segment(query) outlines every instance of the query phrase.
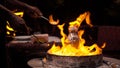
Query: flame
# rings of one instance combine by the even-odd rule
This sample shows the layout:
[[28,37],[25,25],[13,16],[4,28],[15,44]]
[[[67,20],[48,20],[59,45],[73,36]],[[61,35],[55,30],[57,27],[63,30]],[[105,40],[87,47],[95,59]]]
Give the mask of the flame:
[[20,11],[22,12],[15,12],[14,14],[20,17],[23,17],[24,13],[25,12]]
[[[13,36],[17,35],[15,34],[15,30],[11,27],[8,21],[7,22],[6,29],[8,30],[6,31],[7,35],[11,36],[9,35],[13,34],[11,35]],[[11,32],[12,32],[12,33],[11,34]]]
[[[65,30],[63,28],[65,24],[61,24],[63,25],[58,25],[59,30],[60,28],[60,33],[62,37],[61,39],[62,47],[60,45],[56,45],[55,42],[52,47],[48,51],[49,54],[53,54],[63,56],[86,56],[97,55],[102,54],[102,50],[105,46],[107,44],[104,43],[100,48],[95,42],[94,44],[90,46],[86,46],[84,45],[85,43],[85,39],[82,38],[83,33],[84,35],[84,30],[79,30],[78,32],[78,36],[80,40],[76,43],[70,43],[70,41],[66,38],[68,37],[63,31]],[[83,20],[85,19],[86,20],[86,24],[87,24],[92,27],[94,25],[91,24],[90,17],[90,12],[86,12],[82,14],[74,21],[70,22],[69,23],[69,27],[75,27],[79,28],[80,27]]]
[[[15,31],[10,25],[8,21],[7,22],[6,29],[7,29],[6,33],[7,35],[11,35],[12,33],[12,36],[16,36]],[[24,13],[25,12],[14,12],[14,14],[20,17],[23,17]]]
[[76,19],[76,20],[69,23],[70,25],[70,27],[75,26],[79,28],[80,27],[83,20],[85,19],[87,24],[92,27],[94,25],[91,24],[90,17],[90,12],[86,12],[82,14]]
[[12,29],[8,21],[7,22],[6,28],[10,31],[14,31],[13,27]]
[[57,25],[59,23],[59,19],[58,19],[55,21],[54,22],[53,15],[50,15],[49,18],[49,23],[53,25]]

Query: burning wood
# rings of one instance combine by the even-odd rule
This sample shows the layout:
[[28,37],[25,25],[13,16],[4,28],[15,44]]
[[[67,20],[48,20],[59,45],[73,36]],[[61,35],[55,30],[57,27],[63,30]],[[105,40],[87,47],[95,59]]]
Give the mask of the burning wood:
[[[67,29],[71,29],[68,31],[71,32],[70,30],[74,31],[76,32],[72,32],[75,34],[72,34],[68,33],[71,34],[67,36],[63,31],[64,30],[63,28],[64,24],[60,25],[58,25],[58,27],[60,30],[60,32],[62,36],[61,40],[62,46],[60,47],[59,45],[53,44],[52,48],[48,50],[48,53],[51,54],[62,56],[89,56],[102,54],[102,48],[106,47],[105,46],[105,42],[102,46],[103,47],[99,47],[95,42],[94,44],[90,46],[86,46],[84,45],[85,43],[85,39],[82,38],[83,33],[84,35],[84,30],[79,30],[78,32],[78,28],[80,27],[83,20],[86,20],[86,24],[87,24],[92,27],[93,25],[91,24],[90,17],[90,12],[86,12],[82,14],[74,21],[70,22],[69,23],[69,28]],[[77,42],[73,43],[72,44],[71,40],[72,42],[71,37],[72,39],[77,38]],[[76,28],[72,30],[71,28]]]

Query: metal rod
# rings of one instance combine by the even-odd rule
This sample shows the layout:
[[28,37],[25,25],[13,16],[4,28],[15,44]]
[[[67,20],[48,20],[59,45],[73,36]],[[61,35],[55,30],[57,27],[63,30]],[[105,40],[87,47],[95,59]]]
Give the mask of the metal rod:
[[40,18],[42,18],[48,21],[49,21],[49,19],[43,16],[40,16]]

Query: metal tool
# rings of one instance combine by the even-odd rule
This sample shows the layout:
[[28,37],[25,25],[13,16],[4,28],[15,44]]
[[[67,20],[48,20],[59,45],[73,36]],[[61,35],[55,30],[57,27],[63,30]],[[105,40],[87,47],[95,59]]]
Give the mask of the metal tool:
[[40,16],[40,18],[42,18],[47,21],[49,22],[49,19],[43,16]]

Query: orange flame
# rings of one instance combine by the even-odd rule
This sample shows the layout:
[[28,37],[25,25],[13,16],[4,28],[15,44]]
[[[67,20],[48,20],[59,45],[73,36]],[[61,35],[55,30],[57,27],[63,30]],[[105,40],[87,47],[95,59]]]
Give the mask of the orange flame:
[[50,15],[49,18],[49,23],[53,25],[57,25],[59,23],[59,19],[58,19],[55,21],[54,22],[53,15]]
[[[102,48],[104,48],[106,44],[105,43],[101,46],[103,47],[99,47],[95,42],[93,45],[89,46],[84,46],[85,42],[85,39],[82,38],[83,33],[84,35],[84,30],[79,30],[78,32],[78,36],[80,40],[76,43],[70,43],[70,42],[67,37],[68,37],[63,31],[65,30],[63,28],[64,24],[60,25],[58,25],[58,27],[60,30],[60,32],[62,36],[61,40],[62,46],[61,48],[59,45],[54,44],[51,48],[51,49],[48,50],[49,55],[50,54],[53,54],[63,56],[84,56],[97,55],[102,54]],[[75,27],[79,28],[83,20],[85,19],[87,24],[91,26],[92,28],[92,25],[90,19],[90,12],[86,12],[82,14],[74,21],[69,23],[69,27]]]

